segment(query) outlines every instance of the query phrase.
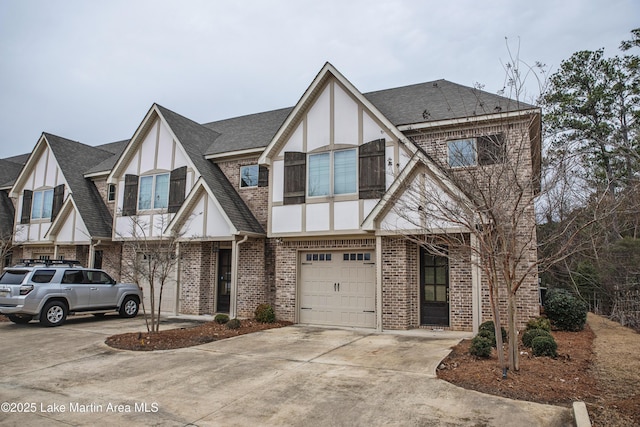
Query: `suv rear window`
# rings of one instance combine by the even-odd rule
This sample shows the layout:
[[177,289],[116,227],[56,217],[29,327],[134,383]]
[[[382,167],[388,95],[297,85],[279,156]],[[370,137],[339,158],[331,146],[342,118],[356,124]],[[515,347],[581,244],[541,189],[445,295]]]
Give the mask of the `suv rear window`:
[[24,278],[28,272],[27,270],[6,270],[0,277],[0,284],[21,284]]
[[33,275],[31,279],[32,282],[37,283],[49,283],[52,279],[55,273],[55,270],[36,270]]

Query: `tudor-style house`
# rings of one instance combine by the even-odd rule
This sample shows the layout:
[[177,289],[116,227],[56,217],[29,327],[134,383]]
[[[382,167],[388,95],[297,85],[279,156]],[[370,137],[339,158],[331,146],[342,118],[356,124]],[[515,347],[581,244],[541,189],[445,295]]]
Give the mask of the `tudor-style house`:
[[[305,324],[382,329],[406,329],[424,326],[473,331],[490,316],[486,281],[468,251],[451,248],[447,256],[433,254],[402,236],[414,232],[392,207],[412,179],[443,195],[459,192],[439,168],[448,162],[448,146],[468,153],[455,167],[482,167],[480,129],[500,133],[506,143],[526,136],[530,148],[524,165],[534,187],[539,169],[539,108],[442,80],[363,94],[334,67],[327,62],[294,107],[200,124],[154,103],[129,140],[92,147],[44,132],[19,172],[16,159],[0,160],[13,164],[13,176],[2,177],[6,183],[0,189],[0,218],[13,218],[14,258],[75,258],[88,265],[102,267],[117,278],[126,277],[127,261],[142,256],[126,243],[142,238],[152,243],[170,235],[179,239],[174,252],[177,264],[163,292],[162,311],[177,314],[203,314],[228,313],[233,317],[250,317],[258,303],[272,304],[279,319]],[[520,324],[538,315],[537,278],[533,273],[519,290]],[[527,224],[535,228],[533,208]]]

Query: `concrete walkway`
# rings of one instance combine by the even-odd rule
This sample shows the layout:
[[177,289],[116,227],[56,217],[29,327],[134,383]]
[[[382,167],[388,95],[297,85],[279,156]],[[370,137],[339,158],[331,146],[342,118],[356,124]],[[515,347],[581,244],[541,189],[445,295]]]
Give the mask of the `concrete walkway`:
[[[110,318],[96,321],[71,318],[62,328],[44,328],[35,323],[23,326],[0,322],[2,373],[0,381],[0,401],[9,403],[0,414],[0,424],[4,426],[110,425],[223,426],[498,426],[557,426],[572,425],[570,409],[500,398],[462,389],[435,378],[435,369],[450,347],[459,341],[460,335],[432,332],[413,334],[375,334],[363,330],[324,329],[296,326],[266,331],[185,349],[145,353],[114,350],[103,344],[105,337],[119,332],[142,330],[142,320]],[[180,321],[170,326],[187,327],[190,321]]]

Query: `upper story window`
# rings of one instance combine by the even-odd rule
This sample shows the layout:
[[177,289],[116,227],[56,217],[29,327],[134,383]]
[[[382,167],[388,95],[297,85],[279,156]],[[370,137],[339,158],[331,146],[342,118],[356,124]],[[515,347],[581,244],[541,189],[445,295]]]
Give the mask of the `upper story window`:
[[138,211],[156,209],[165,209],[169,213],[176,213],[180,208],[185,198],[187,177],[187,167],[183,166],[173,170],[169,173],[164,173],[152,175],[139,176],[130,174],[125,175],[122,211],[122,216],[129,216],[136,215]]
[[165,209],[168,207],[169,193],[169,180],[170,174],[166,173],[140,177],[138,199],[138,210],[161,209]]
[[31,219],[40,219],[51,218],[52,214],[53,203],[54,193],[53,189],[49,189],[51,190],[35,191],[33,193],[32,198]]
[[358,158],[356,149],[343,150],[309,155],[308,162],[308,189],[307,193],[309,197],[348,194],[355,194],[358,188],[357,179],[357,164]]
[[504,163],[506,156],[506,147],[503,134],[496,134],[472,138],[449,141],[447,142],[448,150],[448,162],[450,167],[463,167],[481,165],[481,166],[499,163]]
[[257,164],[256,165],[240,166],[240,188],[256,187],[258,186],[259,172],[259,168]]
[[316,197],[338,195],[353,195],[361,199],[376,199],[382,197],[386,189],[385,158],[385,139],[378,139],[363,144],[356,148],[309,154],[302,152],[284,152],[283,205],[306,203],[306,197]]
[[108,202],[112,202],[115,201],[116,195],[116,188],[115,184],[108,184],[107,193],[107,200]]

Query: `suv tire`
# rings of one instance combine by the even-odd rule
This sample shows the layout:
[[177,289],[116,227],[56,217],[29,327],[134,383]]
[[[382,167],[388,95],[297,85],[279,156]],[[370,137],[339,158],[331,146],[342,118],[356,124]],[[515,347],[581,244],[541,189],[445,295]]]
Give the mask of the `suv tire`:
[[23,315],[17,314],[19,315],[9,315],[7,316],[11,322],[18,324],[26,324],[30,322],[33,318],[33,316],[27,315]]
[[124,298],[123,302],[120,307],[119,312],[120,317],[126,318],[130,318],[134,317],[138,314],[139,308],[139,302],[137,298],[133,296],[128,296]]
[[63,324],[66,318],[67,314],[67,307],[65,303],[61,301],[51,301],[46,304],[40,315],[40,322],[46,326],[52,327],[59,326]]

